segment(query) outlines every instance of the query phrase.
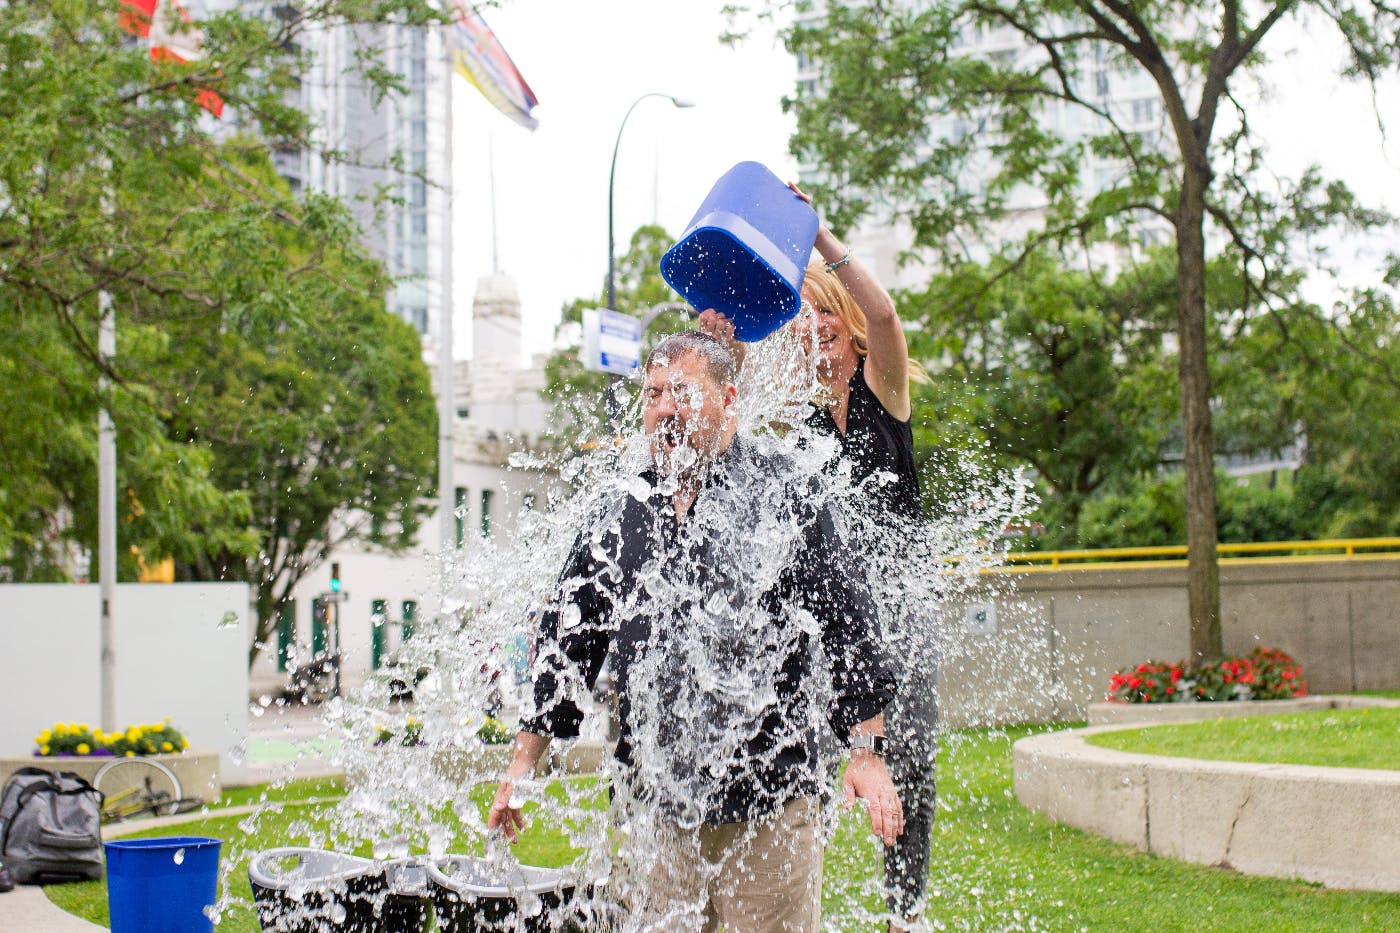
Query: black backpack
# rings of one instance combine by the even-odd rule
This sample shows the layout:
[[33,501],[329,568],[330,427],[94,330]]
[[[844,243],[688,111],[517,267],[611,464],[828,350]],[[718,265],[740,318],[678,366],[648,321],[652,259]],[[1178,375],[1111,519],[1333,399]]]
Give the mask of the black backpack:
[[30,884],[72,880],[100,880],[103,872],[103,855],[100,831],[101,793],[77,774],[29,767],[16,772],[6,783],[0,795],[0,860],[18,883]]

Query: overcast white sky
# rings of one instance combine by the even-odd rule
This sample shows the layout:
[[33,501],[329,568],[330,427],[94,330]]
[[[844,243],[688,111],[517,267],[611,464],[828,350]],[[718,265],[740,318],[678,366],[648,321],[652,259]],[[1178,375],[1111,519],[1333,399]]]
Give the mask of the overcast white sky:
[[791,124],[781,113],[780,98],[793,86],[796,66],[771,35],[756,36],[737,49],[721,46],[721,3],[702,0],[512,0],[499,9],[484,9],[484,16],[541,102],[534,112],[541,125],[532,134],[498,113],[463,79],[454,84],[455,227],[458,356],[469,355],[469,306],[479,278],[491,271],[489,150],[494,149],[497,233],[501,269],[516,279],[522,296],[526,351],[546,348],[563,302],[600,291],[606,274],[608,174],[614,140],[628,107],[643,93],[658,92],[692,100],[696,107],[678,110],[661,97],[643,101],[628,120],[618,157],[614,227],[620,255],[635,228],[654,220],[678,237],[719,175],[741,160],[759,160],[783,178],[795,177],[795,164],[786,153]]
[[[479,277],[491,272],[489,150],[494,149],[497,233],[501,269],[516,278],[522,297],[526,350],[546,348],[562,302],[599,291],[605,274],[608,174],[613,143],[628,106],[643,93],[655,91],[694,100],[694,109],[677,110],[661,98],[643,101],[627,124],[618,161],[615,228],[620,253],[635,227],[654,219],[677,237],[716,179],[739,160],[764,162],[781,178],[795,177],[795,164],[786,151],[792,122],[781,113],[780,100],[793,86],[796,66],[770,33],[757,33],[736,49],[718,43],[725,25],[720,0],[510,0],[501,8],[484,10],[485,17],[537,95],[539,128],[532,134],[498,113],[463,79],[454,84],[455,230],[458,356],[470,355],[469,307]],[[1275,166],[1290,175],[1312,160],[1394,211],[1400,211],[1400,139],[1381,144],[1368,94],[1336,77],[1339,51],[1321,20],[1279,31],[1266,48],[1275,63],[1268,76],[1268,100],[1250,116],[1268,139]],[[1380,103],[1400,137],[1400,88],[1391,81]]]

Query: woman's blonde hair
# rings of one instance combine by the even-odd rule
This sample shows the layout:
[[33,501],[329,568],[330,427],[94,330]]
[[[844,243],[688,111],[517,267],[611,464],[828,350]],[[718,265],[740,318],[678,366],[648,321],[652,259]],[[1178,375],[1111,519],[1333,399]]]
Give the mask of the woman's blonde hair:
[[[803,286],[804,291],[810,289],[819,307],[837,314],[848,329],[856,352],[863,360],[868,354],[867,320],[864,313],[837,274],[829,269],[824,262],[813,262],[808,265]],[[916,382],[929,382],[929,377],[924,367],[911,358],[908,363],[908,375],[910,380]]]

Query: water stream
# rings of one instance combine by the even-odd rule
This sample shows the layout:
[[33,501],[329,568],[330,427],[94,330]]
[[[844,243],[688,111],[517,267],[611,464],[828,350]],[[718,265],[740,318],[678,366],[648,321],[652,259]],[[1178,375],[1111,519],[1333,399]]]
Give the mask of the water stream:
[[[516,455],[514,468],[556,470],[570,491],[518,516],[513,529],[437,557],[425,613],[395,670],[376,672],[358,691],[324,706],[325,740],[339,741],[335,761],[346,770],[348,793],[325,821],[289,821],[288,832],[309,834],[313,845],[393,860],[417,853],[478,855],[521,897],[521,916],[540,920],[553,906],[526,891],[519,852],[540,854],[527,840],[555,837],[573,852],[555,853],[595,912],[618,930],[644,930],[659,879],[675,872],[674,847],[687,845],[687,832],[724,805],[737,773],[754,757],[771,762],[795,747],[815,746],[821,783],[837,789],[841,748],[828,723],[832,654],[848,647],[825,643],[822,614],[800,600],[774,601],[800,560],[812,558],[813,523],[835,515],[838,535],[864,556],[859,562],[838,548],[822,554],[839,566],[801,568],[812,579],[854,578],[868,587],[896,673],[933,690],[937,671],[977,676],[984,686],[958,717],[968,723],[1001,721],[1025,687],[1012,674],[1038,646],[1009,633],[995,640],[968,638],[946,606],[992,601],[1004,612],[1027,612],[988,570],[999,564],[1006,546],[1002,532],[1029,509],[1027,482],[963,457],[937,468],[956,469],[960,490],[921,528],[897,527],[851,506],[870,493],[830,466],[836,444],[804,424],[822,388],[794,326],[751,348],[739,380],[738,435],[754,459],[735,468],[732,482],[705,491],[660,558],[644,561],[624,591],[618,552],[609,543],[628,507],[667,489],[668,478],[644,479],[652,458],[634,397],[620,437],[573,435],[553,458]],[[538,629],[552,611],[565,638],[581,631],[585,620],[564,595],[588,588],[618,599],[614,635],[630,638],[631,768],[621,769],[605,754],[598,774],[524,783],[515,792],[528,803],[526,841],[513,849],[484,827],[485,804],[503,772],[504,757],[479,737],[493,717],[513,736],[518,721],[566,698],[585,712],[581,742],[604,742],[615,723],[616,705],[606,689],[619,673],[606,663],[597,689],[565,676],[540,706],[512,675],[528,651],[536,671],[554,648]],[[828,800],[817,831],[857,851],[827,862],[822,923],[828,930],[883,929],[879,843],[860,827],[865,815]],[[410,706],[391,701],[390,679],[421,671]],[[559,577],[580,546],[591,575]],[[251,830],[288,813],[271,805],[245,822]],[[680,929],[683,918],[673,916],[653,928]],[[556,763],[570,743],[554,741]],[[775,703],[792,714],[774,718]],[[793,688],[792,671],[807,671]]]

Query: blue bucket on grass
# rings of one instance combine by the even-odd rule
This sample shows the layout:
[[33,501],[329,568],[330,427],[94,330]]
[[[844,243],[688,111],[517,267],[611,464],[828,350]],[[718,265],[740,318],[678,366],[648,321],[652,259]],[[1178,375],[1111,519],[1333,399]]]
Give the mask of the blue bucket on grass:
[[212,837],[174,837],[109,841],[104,843],[108,889],[109,910],[112,933],[197,933],[214,929],[212,919],[204,912],[216,901],[219,857],[221,841]]
[[802,283],[818,229],[818,214],[763,165],[755,162],[741,162],[724,174],[714,186],[679,241],[666,252],[660,263],[661,276],[698,311],[714,308],[734,322],[736,338],[749,343],[764,338],[799,313]]

